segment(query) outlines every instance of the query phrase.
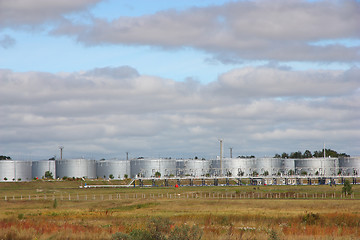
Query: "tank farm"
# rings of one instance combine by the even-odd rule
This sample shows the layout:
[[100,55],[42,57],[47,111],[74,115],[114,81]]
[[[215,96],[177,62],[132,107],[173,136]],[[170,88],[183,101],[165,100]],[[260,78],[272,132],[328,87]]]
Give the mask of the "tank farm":
[[138,186],[144,186],[145,182],[150,182],[149,186],[158,186],[157,181],[161,179],[165,186],[174,181],[179,185],[189,186],[228,185],[241,185],[245,184],[258,185],[305,185],[328,184],[342,184],[347,178],[352,184],[357,184],[360,171],[360,157],[322,158],[294,159],[272,158],[239,158],[191,159],[151,158],[139,158],[127,160],[121,159],[100,160],[84,159],[41,160],[37,161],[0,160],[0,182],[28,181],[45,178],[46,173],[50,173],[54,179],[69,178],[99,179],[97,178],[120,180],[130,178],[136,180]]

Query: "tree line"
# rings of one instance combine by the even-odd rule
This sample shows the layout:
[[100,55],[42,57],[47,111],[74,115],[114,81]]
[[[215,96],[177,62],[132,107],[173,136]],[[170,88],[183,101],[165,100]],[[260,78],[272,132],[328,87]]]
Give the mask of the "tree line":
[[[288,153],[282,153],[281,155],[277,153],[274,156],[274,158],[284,158],[297,159],[310,158],[314,157],[317,158],[324,157],[324,149],[321,150],[312,152],[309,150],[305,150],[303,153],[300,151]],[[341,157],[349,157],[351,156],[345,153],[338,153],[337,151],[330,149],[325,149],[325,157],[332,157],[336,158]]]

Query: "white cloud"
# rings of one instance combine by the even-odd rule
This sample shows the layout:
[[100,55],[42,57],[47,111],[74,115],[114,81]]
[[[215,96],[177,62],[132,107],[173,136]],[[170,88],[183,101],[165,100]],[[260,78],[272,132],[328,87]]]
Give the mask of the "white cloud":
[[8,27],[12,28],[23,27],[36,27],[45,23],[56,21],[63,19],[65,15],[77,12],[85,11],[90,7],[102,0],[75,0],[77,1],[69,0],[56,1],[40,0],[0,0],[0,27]]
[[120,17],[112,21],[97,18],[93,19],[91,24],[82,25],[67,21],[52,32],[55,34],[75,36],[79,41],[88,45],[111,44],[144,45],[156,46],[164,48],[176,48],[189,47],[211,53],[220,61],[224,63],[237,63],[243,59],[260,60],[342,62],[359,61],[360,45],[348,46],[340,44],[315,45],[311,43],[326,40],[359,39],[360,35],[360,2],[353,0],[337,1],[333,0],[325,1],[307,1],[303,0],[287,1],[268,1],[256,0],[254,1],[240,1],[230,2],[220,6],[214,6],[199,8],[192,8],[182,11],[168,10],[138,17]]
[[83,155],[98,157],[104,156],[115,157],[129,150],[133,155],[187,157],[196,154],[200,157],[212,157],[218,154],[218,137],[223,138],[225,143],[234,148],[234,155],[251,154],[260,155],[283,151],[295,151],[299,145],[314,150],[319,150],[324,139],[336,150],[353,154],[359,154],[359,138],[360,96],[359,68],[353,68],[346,71],[320,71],[306,72],[264,67],[235,69],[220,76],[217,81],[206,86],[193,81],[181,82],[138,74],[138,70],[128,67],[95,69],[85,72],[62,73],[56,74],[33,72],[18,73],[7,70],[0,70],[0,110],[3,114],[0,124],[0,152],[24,154],[28,151],[40,156],[49,157],[56,153],[58,144],[65,145],[68,155],[76,157]]

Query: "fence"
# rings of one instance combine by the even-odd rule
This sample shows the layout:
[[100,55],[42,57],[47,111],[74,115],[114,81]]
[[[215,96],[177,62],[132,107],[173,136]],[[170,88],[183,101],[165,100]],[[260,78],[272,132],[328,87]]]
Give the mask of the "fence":
[[129,199],[146,199],[150,200],[163,199],[234,199],[357,199],[354,193],[350,195],[335,193],[284,193],[236,193],[204,192],[199,193],[161,193],[155,194],[149,193],[117,194],[74,194],[46,195],[46,194],[11,196],[6,195],[1,197],[0,200],[11,201],[27,201],[48,200],[75,201],[92,201],[99,200],[103,201]]

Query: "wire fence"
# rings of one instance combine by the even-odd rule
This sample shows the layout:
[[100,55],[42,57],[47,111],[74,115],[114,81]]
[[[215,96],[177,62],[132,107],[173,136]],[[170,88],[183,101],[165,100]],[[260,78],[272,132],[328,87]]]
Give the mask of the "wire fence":
[[234,193],[212,192],[202,192],[200,193],[159,193],[155,194],[149,193],[117,194],[52,194],[54,195],[42,194],[13,196],[5,195],[0,198],[0,201],[32,201],[47,200],[76,201],[113,201],[131,199],[135,200],[138,199],[150,200],[163,199],[199,199],[203,200],[208,199],[255,199],[358,199],[358,197],[355,193],[349,194],[339,193],[333,192],[335,193],[256,193],[252,192],[244,193]]

